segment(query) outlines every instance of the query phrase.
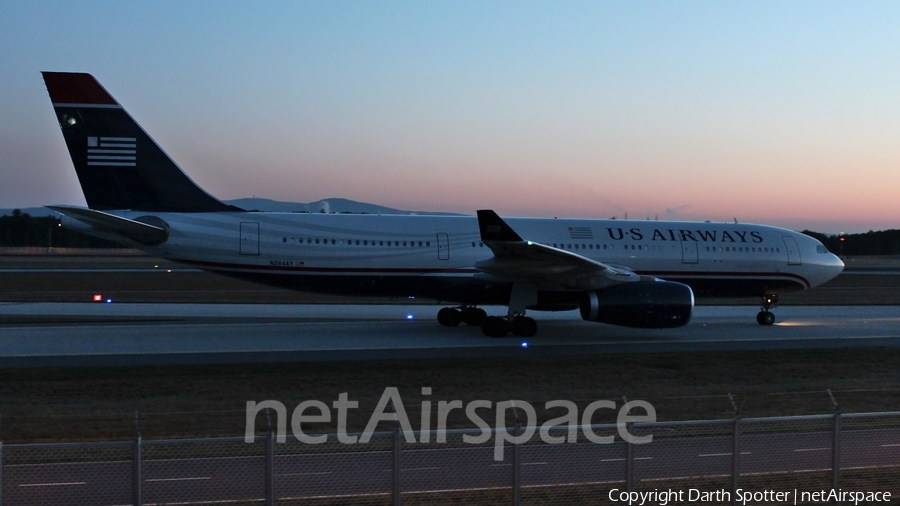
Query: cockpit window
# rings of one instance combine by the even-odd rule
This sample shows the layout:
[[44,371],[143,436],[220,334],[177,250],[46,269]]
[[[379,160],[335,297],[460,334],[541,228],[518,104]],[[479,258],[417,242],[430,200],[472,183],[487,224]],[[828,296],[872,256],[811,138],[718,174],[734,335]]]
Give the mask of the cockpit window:
[[828,249],[823,245],[820,244],[816,246],[816,249],[817,253],[821,254],[825,254],[829,253]]

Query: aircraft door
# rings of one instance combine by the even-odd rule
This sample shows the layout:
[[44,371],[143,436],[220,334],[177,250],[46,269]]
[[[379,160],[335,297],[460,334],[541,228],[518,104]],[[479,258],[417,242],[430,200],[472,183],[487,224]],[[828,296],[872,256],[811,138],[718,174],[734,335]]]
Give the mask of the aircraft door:
[[240,246],[239,251],[241,255],[259,255],[259,223],[241,222],[240,225]]
[[438,257],[439,260],[449,260],[449,238],[447,233],[437,233]]
[[788,256],[788,265],[801,265],[801,260],[800,251],[796,241],[793,237],[787,236],[783,236],[783,240],[785,244]]
[[681,244],[682,245],[683,263],[692,264],[698,264],[698,249],[697,242],[692,240],[686,240],[682,239]]

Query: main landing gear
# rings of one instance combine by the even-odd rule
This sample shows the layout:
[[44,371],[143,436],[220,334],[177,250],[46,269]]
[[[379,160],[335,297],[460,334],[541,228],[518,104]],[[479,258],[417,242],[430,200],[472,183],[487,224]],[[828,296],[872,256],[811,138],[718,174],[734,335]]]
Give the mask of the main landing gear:
[[439,323],[444,326],[455,327],[464,322],[470,326],[480,326],[485,335],[498,338],[507,336],[510,332],[516,336],[525,337],[531,337],[535,335],[537,330],[537,322],[532,318],[517,314],[510,319],[498,316],[488,316],[484,310],[476,307],[468,306],[463,306],[459,308],[445,307],[439,311],[437,317]]
[[437,318],[439,323],[444,326],[455,327],[463,322],[471,326],[481,326],[488,316],[483,309],[471,306],[463,306],[459,308],[444,307],[438,313]]
[[484,310],[471,306],[464,305],[457,308],[447,307],[440,310],[438,314],[438,320],[443,326],[457,327],[461,321],[471,326],[481,326],[482,331],[485,335],[498,338],[507,336],[510,332],[518,337],[533,337],[538,329],[535,319],[525,316],[526,308],[537,304],[537,291],[534,284],[529,282],[514,283],[511,287],[509,307],[507,317],[493,316],[488,316]]
[[522,337],[531,337],[535,335],[537,330],[537,324],[534,319],[523,315],[516,315],[510,320],[506,318],[498,316],[491,316],[487,317],[482,325],[482,330],[485,335],[497,338],[506,337],[511,331],[514,335]]
[[770,295],[764,295],[762,298],[763,306],[761,311],[757,315],[757,322],[761,325],[769,326],[774,324],[775,320],[775,316],[772,312],[768,311],[778,303],[778,294],[772,294]]

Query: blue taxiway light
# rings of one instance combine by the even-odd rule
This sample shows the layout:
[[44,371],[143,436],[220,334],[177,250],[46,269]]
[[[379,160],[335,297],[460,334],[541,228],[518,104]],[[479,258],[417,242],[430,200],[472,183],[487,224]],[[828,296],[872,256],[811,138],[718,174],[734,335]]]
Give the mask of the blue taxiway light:
[[111,303],[112,301],[112,299],[106,299],[106,303]]
[[521,344],[521,347],[524,348],[528,348],[528,342],[524,342],[524,340]]
[[411,320],[413,319],[413,315],[411,314],[409,314],[406,316],[407,320]]

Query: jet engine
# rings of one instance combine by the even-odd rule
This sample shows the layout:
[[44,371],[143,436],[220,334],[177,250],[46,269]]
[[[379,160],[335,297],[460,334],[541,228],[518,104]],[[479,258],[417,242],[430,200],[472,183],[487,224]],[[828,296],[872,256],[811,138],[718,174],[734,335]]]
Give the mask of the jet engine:
[[681,283],[665,281],[640,281],[619,284],[594,292],[587,292],[582,295],[580,302],[580,312],[583,320],[636,328],[672,328],[686,325],[690,320],[694,303],[694,296],[690,287]]

